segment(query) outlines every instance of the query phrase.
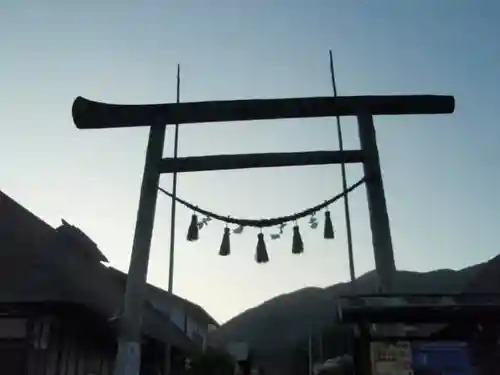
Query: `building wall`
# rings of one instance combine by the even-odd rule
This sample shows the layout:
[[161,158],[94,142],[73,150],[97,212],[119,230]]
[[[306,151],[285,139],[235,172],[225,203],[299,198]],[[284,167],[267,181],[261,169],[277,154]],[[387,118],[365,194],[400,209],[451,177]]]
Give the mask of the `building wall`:
[[203,347],[206,345],[207,334],[208,328],[208,324],[204,324],[197,321],[188,316],[187,317],[186,332],[189,337],[198,344]]
[[[116,330],[106,320],[85,309],[76,305],[55,307],[36,304],[0,304],[0,375],[113,375],[116,352]],[[163,342],[143,336],[142,347],[142,365],[161,374],[167,374],[166,355],[167,346]],[[186,353],[175,347],[169,347],[176,371],[174,375],[182,373]]]
[[167,300],[163,294],[152,292],[154,293],[150,293],[149,299],[151,302],[154,308],[166,315],[170,314],[170,318],[173,323],[184,332],[186,332],[186,315],[184,311],[181,307],[175,306],[171,307]]
[[90,326],[87,335],[77,331],[72,327],[54,320],[38,319],[32,323],[30,336],[27,341],[27,375],[112,375],[114,360],[114,348],[111,343],[90,334]]
[[180,306],[170,307],[168,301],[163,294],[153,292],[150,296],[150,300],[154,307],[166,314],[170,313],[171,320],[184,332],[186,333],[189,338],[196,342],[203,347],[206,343],[208,328],[208,323],[200,322],[187,314]]
[[172,322],[184,332],[185,332],[185,328],[186,322],[185,324],[186,319],[186,315],[182,309],[173,307],[171,314],[171,318]]
[[0,317],[0,374],[5,375],[112,375],[115,352],[114,338],[107,336],[101,326],[95,325],[90,325],[77,319],[70,325],[66,319],[62,321],[52,314],[39,314],[35,311],[24,310],[20,312],[18,309],[13,313],[2,311],[4,315]]

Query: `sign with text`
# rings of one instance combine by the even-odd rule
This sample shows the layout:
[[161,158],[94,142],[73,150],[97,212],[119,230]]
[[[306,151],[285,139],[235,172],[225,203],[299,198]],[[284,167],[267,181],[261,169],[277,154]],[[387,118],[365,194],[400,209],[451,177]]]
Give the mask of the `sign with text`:
[[406,341],[399,341],[397,342],[372,342],[370,345],[370,355],[371,359],[372,375],[414,375],[412,368],[412,350],[410,342]]

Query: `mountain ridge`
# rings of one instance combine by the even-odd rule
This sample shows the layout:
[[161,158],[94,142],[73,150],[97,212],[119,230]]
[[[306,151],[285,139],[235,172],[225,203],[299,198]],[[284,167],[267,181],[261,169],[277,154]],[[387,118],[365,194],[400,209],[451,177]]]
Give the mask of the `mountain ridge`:
[[[254,307],[248,309],[228,321],[212,333],[210,339],[215,342],[224,343],[239,341],[246,341],[254,350],[266,352],[286,350],[308,336],[310,332],[314,334],[334,325],[336,313],[336,301],[340,296],[352,294],[350,282],[342,282],[324,288],[318,287],[308,287],[274,297]],[[406,271],[402,270],[397,272],[394,293],[430,293],[459,294],[465,292],[500,291],[500,286],[495,289],[495,285],[500,285],[500,255],[485,262],[479,263],[459,270],[443,269],[422,272]],[[356,289],[358,294],[376,294],[378,290],[378,279],[374,270],[362,275],[356,279]],[[490,279],[497,278],[498,282],[482,281],[487,274]]]

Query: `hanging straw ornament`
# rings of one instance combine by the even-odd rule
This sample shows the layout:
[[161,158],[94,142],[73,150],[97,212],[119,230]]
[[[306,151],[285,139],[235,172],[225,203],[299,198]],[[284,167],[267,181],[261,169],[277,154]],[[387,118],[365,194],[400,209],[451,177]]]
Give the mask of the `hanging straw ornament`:
[[230,230],[226,224],[226,227],[224,228],[224,232],[219,252],[220,257],[221,256],[226,256],[230,254]]
[[197,241],[199,238],[199,228],[198,219],[196,213],[193,213],[191,220],[191,222],[188,229],[187,236],[187,241],[194,242],[192,241]]
[[203,218],[197,222],[198,229],[199,231],[208,225],[208,224],[212,219],[209,217],[205,217]]
[[325,214],[324,234],[324,238],[327,239],[334,239],[334,231],[332,222],[331,217],[330,211],[326,209]]
[[304,251],[304,247],[303,240],[302,240],[300,232],[299,227],[296,223],[293,228],[293,232],[292,253],[295,254],[299,254],[303,252]]
[[264,240],[264,236],[262,232],[261,231],[258,235],[258,240],[256,250],[255,259],[257,263],[266,263],[269,261],[269,257],[267,251],[266,245]]
[[309,225],[311,229],[316,229],[318,226],[318,221],[316,217],[315,218],[315,213],[311,215],[309,219]]
[[233,228],[233,233],[235,234],[239,234],[243,233],[244,227],[245,226],[240,225],[239,226],[234,229]]

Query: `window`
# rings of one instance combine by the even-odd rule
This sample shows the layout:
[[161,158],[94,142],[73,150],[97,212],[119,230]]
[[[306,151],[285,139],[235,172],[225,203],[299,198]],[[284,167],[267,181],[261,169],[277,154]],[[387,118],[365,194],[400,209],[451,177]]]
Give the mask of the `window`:
[[18,339],[26,337],[26,319],[16,318],[0,318],[0,338],[14,339]]

